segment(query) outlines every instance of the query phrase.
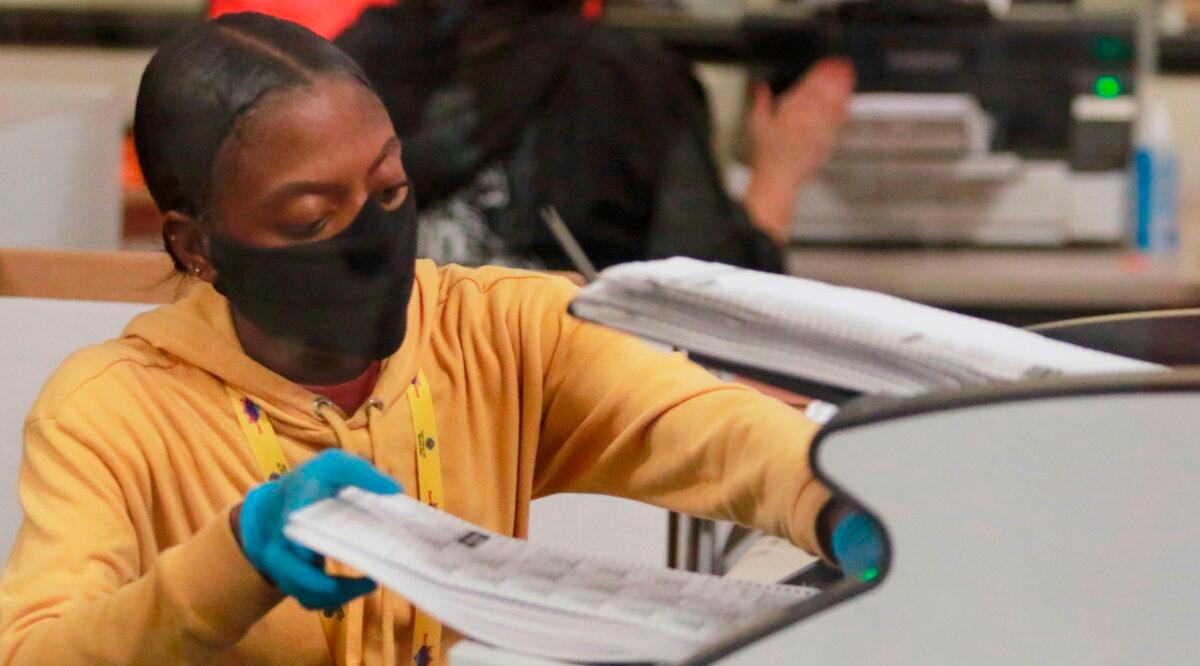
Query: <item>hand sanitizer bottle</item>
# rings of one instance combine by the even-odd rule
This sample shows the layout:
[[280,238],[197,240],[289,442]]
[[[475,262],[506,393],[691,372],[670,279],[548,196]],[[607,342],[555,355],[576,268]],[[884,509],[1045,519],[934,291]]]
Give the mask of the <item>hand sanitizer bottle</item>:
[[1178,159],[1172,134],[1170,113],[1160,99],[1146,98],[1135,134],[1135,146],[1132,177],[1134,190],[1133,197],[1136,247],[1144,253],[1161,254],[1174,252],[1179,246],[1178,202],[1179,198]]

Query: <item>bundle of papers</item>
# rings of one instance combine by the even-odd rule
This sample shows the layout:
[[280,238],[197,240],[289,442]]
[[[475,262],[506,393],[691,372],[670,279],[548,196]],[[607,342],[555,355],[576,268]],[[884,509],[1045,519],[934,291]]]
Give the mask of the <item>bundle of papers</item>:
[[402,495],[380,496],[349,488],[333,499],[322,501],[293,514],[285,530],[290,539],[358,569],[464,635],[508,650],[575,662],[678,662],[713,642],[817,594],[816,589],[794,586],[766,585],[593,558],[496,534]]
[[974,96],[961,94],[897,93],[860,93],[855,95],[850,105],[849,118],[839,137],[834,160],[866,155],[949,157],[981,156],[987,154],[991,140],[991,128],[986,115]]
[[906,397],[937,390],[950,390],[981,383],[1019,380],[1069,374],[1111,373],[1162,370],[1160,366],[1070,345],[1023,330],[922,305],[878,293],[830,285],[805,279],[757,272],[685,258],[625,264],[602,271],[599,280],[584,288],[570,306],[575,316],[744,368],[753,369],[858,393]]

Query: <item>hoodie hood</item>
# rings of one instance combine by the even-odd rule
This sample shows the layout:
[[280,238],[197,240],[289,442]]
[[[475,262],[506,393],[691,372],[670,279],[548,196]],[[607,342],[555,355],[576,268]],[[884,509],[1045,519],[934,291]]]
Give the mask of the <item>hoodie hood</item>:
[[[153,347],[209,373],[222,382],[242,392],[263,406],[276,429],[284,434],[320,445],[331,446],[338,443],[325,420],[317,413],[314,403],[315,395],[246,355],[235,333],[228,300],[207,283],[195,282],[178,302],[135,317],[124,331],[121,337],[139,339]],[[407,332],[402,345],[393,355],[384,360],[372,398],[381,402],[385,410],[404,396],[405,389],[417,374],[420,360],[429,342],[437,299],[438,271],[429,260],[417,260],[413,292],[409,303]],[[355,414],[347,415],[347,425],[351,428],[365,427],[367,420],[365,409],[361,408]]]

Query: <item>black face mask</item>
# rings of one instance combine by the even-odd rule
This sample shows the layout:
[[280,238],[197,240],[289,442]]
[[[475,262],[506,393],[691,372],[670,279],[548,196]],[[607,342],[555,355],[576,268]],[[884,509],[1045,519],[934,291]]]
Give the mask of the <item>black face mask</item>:
[[211,238],[209,259],[218,272],[214,286],[241,314],[272,335],[318,350],[365,359],[383,359],[398,350],[405,336],[407,309],[414,283],[417,218],[414,196],[411,191],[398,209],[388,212],[370,198],[350,225],[341,234],[327,240],[275,248],[252,247],[215,235]]

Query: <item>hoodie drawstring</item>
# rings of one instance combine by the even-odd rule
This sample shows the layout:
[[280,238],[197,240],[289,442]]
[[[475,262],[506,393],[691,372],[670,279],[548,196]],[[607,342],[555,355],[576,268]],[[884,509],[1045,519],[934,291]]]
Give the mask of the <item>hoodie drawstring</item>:
[[[343,655],[334,655],[336,664],[348,666],[359,666],[363,664],[364,624],[365,597],[360,597],[347,604],[345,616],[345,642]],[[344,450],[355,453],[350,447],[352,439],[351,432],[345,421],[328,398],[319,395],[314,401],[314,408],[317,416],[332,428],[339,445]],[[335,563],[331,567],[333,575],[356,575],[349,568]],[[391,633],[390,628],[385,632],[385,636]]]
[[[394,625],[395,603],[394,596],[387,591],[381,589],[382,643],[382,665],[387,666],[395,666],[396,658],[395,633]],[[383,411],[383,404],[379,399],[372,397],[366,403],[368,437],[373,454],[377,443],[383,440],[380,430],[382,426],[380,422]]]
[[357,455],[362,455],[350,449],[352,438],[351,431],[343,418],[334,407],[332,401],[323,396],[317,396],[314,401],[314,406],[317,416],[332,428],[339,445],[344,450]]

